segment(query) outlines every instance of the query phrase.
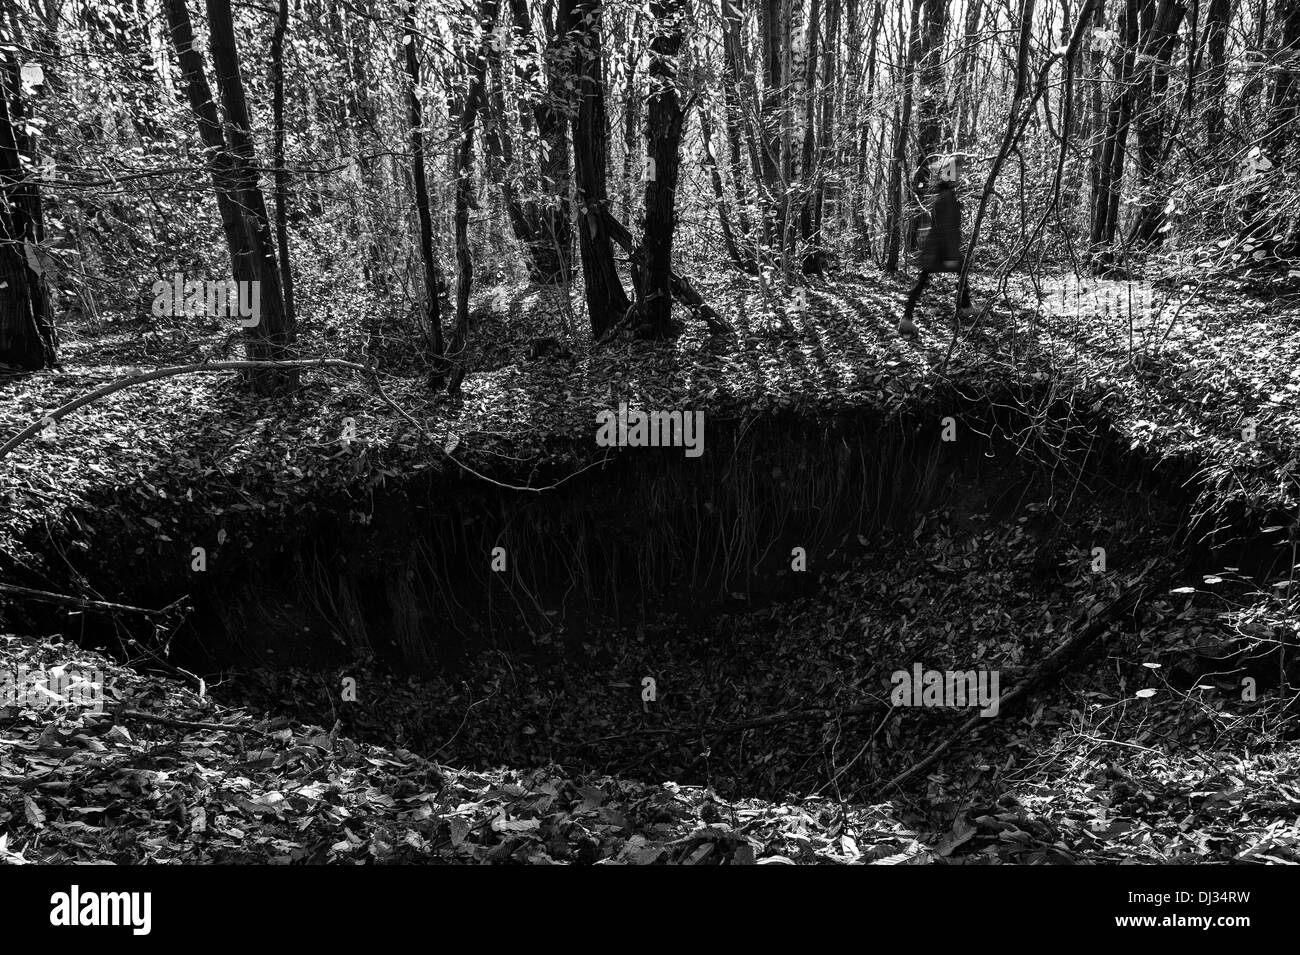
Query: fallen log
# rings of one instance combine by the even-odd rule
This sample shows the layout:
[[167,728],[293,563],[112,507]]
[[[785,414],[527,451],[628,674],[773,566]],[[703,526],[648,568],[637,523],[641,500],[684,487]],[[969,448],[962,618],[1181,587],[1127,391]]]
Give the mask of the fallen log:
[[[1173,574],[1163,574],[1154,581],[1146,581],[1145,577],[1158,561],[1153,559],[1126,589],[1108,605],[1092,614],[1085,613],[1082,619],[1076,619],[1077,633],[1063,641],[1056,649],[1031,669],[1021,683],[1000,697],[997,712],[1002,715],[1008,708],[1023,703],[1032,690],[1061,675],[1096,641],[1109,632],[1115,620],[1135,610],[1154,589],[1167,587]],[[880,792],[882,796],[901,787],[906,782],[930,768],[957,742],[988,719],[977,714],[964,721],[954,733],[917,763],[887,782]]]
[[[724,333],[732,331],[731,327],[708,304],[687,278],[674,271],[670,271],[670,286],[674,298],[684,305],[698,318],[704,321],[710,330],[715,333]],[[611,237],[629,256],[634,254],[635,245],[630,231],[610,214],[608,222]]]

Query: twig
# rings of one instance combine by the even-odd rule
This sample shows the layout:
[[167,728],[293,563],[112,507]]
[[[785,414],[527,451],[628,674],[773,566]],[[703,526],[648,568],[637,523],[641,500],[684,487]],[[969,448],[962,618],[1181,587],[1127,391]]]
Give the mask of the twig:
[[112,712],[118,719],[131,719],[162,724],[179,728],[198,729],[222,732],[230,732],[258,736],[266,739],[270,735],[264,731],[253,728],[230,724],[181,720],[176,718],[130,710],[117,710]]
[[12,593],[40,601],[54,603],[66,603],[86,609],[99,610],[110,612],[123,611],[158,617],[167,615],[169,608],[157,610],[110,602],[53,593],[0,582],[0,592]]

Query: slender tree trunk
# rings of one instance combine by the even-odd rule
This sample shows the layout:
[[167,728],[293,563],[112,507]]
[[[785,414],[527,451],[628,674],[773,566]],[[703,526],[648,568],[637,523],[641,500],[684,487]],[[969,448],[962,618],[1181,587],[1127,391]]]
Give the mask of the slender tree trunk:
[[[741,241],[747,247],[753,240],[748,214],[750,200],[745,180],[745,165],[742,155],[742,132],[746,126],[742,77],[746,76],[743,33],[744,13],[744,0],[720,0],[724,32],[724,40],[722,84],[729,174],[736,199],[736,221],[741,234]],[[747,250],[741,258],[752,260],[753,256]]]
[[251,251],[236,193],[238,188],[233,167],[233,158],[225,139],[214,98],[207,79],[202,55],[194,46],[194,35],[185,0],[166,0],[166,9],[171,37],[181,69],[188,99],[204,147],[228,249],[231,256],[233,277],[238,281],[251,281],[255,276],[251,261]]
[[51,367],[56,363],[56,337],[47,289],[37,249],[42,238],[41,217],[41,199],[37,184],[32,180],[34,165],[25,173],[17,123],[21,123],[24,113],[19,69],[12,53],[6,57],[11,63],[0,68],[0,363],[28,371]]
[[710,182],[717,208],[719,223],[727,253],[734,266],[742,271],[751,272],[755,271],[755,265],[752,259],[742,252],[733,228],[730,205],[714,148],[711,120],[706,105],[702,103],[698,107],[706,163],[710,176]]
[[[209,2],[210,39],[214,65],[227,122],[223,129],[199,51],[194,46],[194,36],[185,0],[165,0],[169,29],[184,77],[187,95],[206,154],[235,280],[241,283],[257,282],[260,320],[257,326],[244,329],[247,354],[251,360],[281,360],[288,358],[293,332],[285,319],[277,265],[252,154],[252,145],[228,6],[223,10]],[[296,380],[296,373],[279,373],[272,369],[255,369],[247,375],[256,390],[267,393]]]
[[[495,44],[489,44],[488,53],[490,92],[485,98],[483,113],[484,141],[489,174],[501,191],[503,206],[514,237],[529,251],[529,274],[532,281],[539,284],[549,281],[549,276],[542,272],[533,254],[537,239],[533,222],[519,197],[513,172],[515,160],[514,144],[505,103],[504,78],[502,73],[501,52]],[[526,183],[526,188],[540,188],[540,183],[532,181]],[[527,110],[521,110],[520,117],[530,116]]]
[[416,26],[416,1],[410,0],[405,9],[403,44],[403,61],[408,82],[406,94],[415,202],[419,226],[419,244],[424,280],[425,327],[433,357],[429,385],[435,390],[441,387],[446,377],[440,296],[442,280],[434,252],[432,218],[427,187],[422,112],[419,96],[420,73],[419,68],[419,44]]
[[623,214],[626,221],[632,221],[634,214],[636,183],[643,177],[636,161],[641,152],[639,129],[641,117],[642,96],[637,81],[637,67],[640,56],[638,31],[641,21],[641,12],[639,8],[631,22],[623,18],[624,36],[616,38],[615,47],[623,50],[624,91],[623,102]]
[[810,0],[804,55],[805,59],[804,68],[802,150],[800,165],[800,229],[803,246],[799,267],[804,274],[819,275],[824,271],[824,256],[817,230],[816,218],[817,212],[816,206],[820,180],[817,120],[817,68],[820,57],[819,38],[821,15],[820,0]]
[[837,56],[840,40],[841,0],[826,0],[825,21],[825,41],[821,46],[820,127],[817,139],[812,204],[812,243],[816,250],[816,267],[818,274],[824,272],[828,264],[826,249],[828,234],[825,219],[828,205],[839,209],[838,181],[830,181],[836,169],[836,117],[840,86],[837,75]]
[[904,170],[906,163],[908,134],[912,116],[914,75],[921,48],[919,18],[923,0],[911,0],[905,67],[903,71],[903,94],[890,165],[887,199],[888,203],[885,226],[886,245],[885,250],[885,272],[897,273],[902,243],[903,199]]
[[271,69],[273,93],[273,153],[276,206],[275,228],[285,311],[288,324],[296,328],[296,316],[294,304],[292,271],[290,261],[287,226],[288,180],[285,157],[284,92],[283,48],[288,24],[288,0],[279,0],[276,23],[271,44]]
[[489,38],[498,16],[499,0],[481,0],[478,12],[480,36],[476,43],[468,47],[469,80],[460,114],[459,142],[456,154],[456,186],[454,218],[457,270],[456,313],[448,354],[455,367],[450,377],[448,389],[451,396],[457,398],[465,372],[463,353],[468,338],[469,320],[469,301],[473,278],[473,262],[468,235],[469,212],[473,191],[474,141],[477,118],[484,101]]
[[1132,81],[1137,50],[1140,7],[1139,0],[1127,0],[1120,22],[1122,41],[1114,58],[1116,87],[1107,110],[1107,120],[1092,203],[1092,218],[1090,234],[1090,244],[1094,270],[1104,273],[1113,266],[1112,246],[1118,224],[1118,208],[1133,101]]
[[969,86],[973,80],[981,18],[985,10],[983,0],[968,0],[965,13],[962,47],[957,63],[957,75],[952,86],[952,105],[949,114],[956,117],[956,145],[959,150],[965,148],[974,132],[968,123],[971,104],[974,98]]
[[785,193],[782,177],[781,152],[783,118],[785,111],[786,89],[784,17],[788,13],[787,0],[759,0],[760,43],[763,53],[764,81],[759,109],[756,151],[760,160],[763,204],[763,235],[761,244],[769,255],[779,243],[783,234],[783,224],[780,212]]
[[1086,45],[1088,68],[1088,84],[1090,88],[1089,137],[1091,144],[1089,160],[1089,197],[1088,208],[1091,222],[1095,221],[1097,202],[1103,185],[1102,162],[1106,138],[1105,131],[1108,116],[1104,91],[1107,59],[1105,51],[1098,39],[1098,32],[1105,27],[1105,10],[1106,0],[1097,0],[1092,19],[1092,37]]

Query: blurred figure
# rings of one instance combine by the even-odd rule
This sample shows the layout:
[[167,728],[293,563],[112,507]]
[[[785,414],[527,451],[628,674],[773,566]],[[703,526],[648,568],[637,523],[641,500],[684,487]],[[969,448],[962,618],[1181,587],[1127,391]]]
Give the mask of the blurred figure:
[[[907,299],[903,316],[899,324],[900,334],[916,334],[916,327],[912,319],[917,302],[936,272],[959,273],[962,267],[961,208],[955,189],[957,174],[956,157],[950,157],[941,164],[929,229],[918,258],[920,273]],[[963,287],[959,304],[960,314],[968,316],[972,311],[968,290]]]

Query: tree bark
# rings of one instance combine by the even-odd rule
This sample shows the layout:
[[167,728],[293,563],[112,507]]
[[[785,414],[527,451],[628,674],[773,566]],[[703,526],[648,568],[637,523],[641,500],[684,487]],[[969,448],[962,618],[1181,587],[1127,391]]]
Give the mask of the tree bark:
[[1135,222],[1129,236],[1129,242],[1157,246],[1163,240],[1167,194],[1163,173],[1163,158],[1165,142],[1164,102],[1169,80],[1169,67],[1177,42],[1177,34],[1188,9],[1178,0],[1160,0],[1142,45],[1143,68],[1134,84],[1142,106],[1135,120],[1137,140],[1136,168],[1143,194]]
[[[266,213],[253,163],[252,144],[228,5],[222,11],[215,0],[209,1],[210,39],[214,65],[229,130],[229,140],[221,122],[204,67],[202,55],[194,46],[194,36],[185,0],[165,0],[170,35],[184,76],[187,96],[207,158],[235,280],[240,283],[257,282],[260,319],[258,326],[244,329],[246,352],[251,360],[282,360],[288,357],[294,331],[286,322],[275,254],[271,244]],[[296,374],[258,366],[249,371],[247,378],[256,390],[267,394],[296,380]],[[261,220],[255,221],[260,208]]]
[[457,150],[455,210],[454,214],[457,272],[456,316],[451,338],[448,358],[455,366],[449,381],[448,391],[453,398],[457,397],[465,372],[463,353],[467,341],[469,324],[469,300],[473,278],[473,261],[468,236],[469,211],[473,189],[474,137],[477,117],[483,103],[489,38],[498,16],[499,0],[481,0],[478,11],[480,32],[477,41],[468,48],[469,80],[460,114],[459,141]]
[[908,33],[908,43],[903,76],[903,95],[889,169],[886,222],[885,272],[897,273],[902,243],[903,201],[903,172],[906,164],[907,144],[913,105],[913,81],[921,47],[919,20],[923,0],[911,0]]
[[[248,357],[253,360],[284,360],[289,358],[295,331],[286,313],[269,218],[258,179],[257,164],[248,109],[240,69],[229,0],[206,0],[209,23],[209,40],[215,76],[222,103],[232,162],[232,174],[248,240],[251,267],[259,291],[260,323],[245,330]],[[296,373],[253,371],[251,380],[258,390],[268,394],[297,380]]]
[[1231,17],[1232,0],[1210,0],[1203,41],[1208,55],[1208,62],[1203,75],[1206,105],[1203,116],[1206,143],[1212,157],[1217,156],[1223,140],[1227,90],[1226,47]]
[[626,315],[630,303],[617,271],[610,234],[607,186],[608,132],[601,64],[602,52],[601,28],[602,0],[560,0],[573,50],[573,75],[577,85],[577,115],[573,130],[573,140],[579,222],[579,235],[589,319],[593,335],[597,338]]
[[37,184],[32,180],[34,164],[26,174],[23,169],[20,125],[24,115],[20,70],[15,59],[0,69],[0,363],[28,371],[55,366],[57,341],[48,293],[37,249],[43,237],[41,197]]
[[416,0],[410,0],[405,9],[403,44],[403,61],[408,81],[407,106],[415,202],[419,226],[419,244],[424,280],[425,325],[433,358],[429,382],[431,389],[439,389],[446,378],[440,296],[442,280],[434,252],[432,220],[427,187],[424,140],[422,124],[422,109],[418,93],[420,80],[418,35],[416,29]]
[[698,107],[705,158],[709,173],[725,248],[732,263],[737,269],[749,273],[756,272],[756,266],[752,258],[742,251],[736,237],[732,222],[731,209],[714,147],[711,119],[706,104],[700,103]]
[[736,200],[736,222],[741,234],[741,243],[746,247],[740,258],[752,263],[753,257],[748,247],[753,240],[748,214],[750,200],[745,179],[745,165],[742,155],[742,132],[746,127],[742,78],[746,75],[743,32],[744,14],[744,0],[720,0],[724,34],[722,83],[728,165],[728,170]]
[[[911,181],[912,197],[924,197],[928,190],[931,166],[938,157],[938,150],[942,132],[941,106],[944,101],[943,47],[948,23],[949,0],[925,0],[918,69],[917,146],[916,160]],[[909,218],[907,244],[909,250],[915,250],[922,210],[918,204]]]
[[1118,208],[1133,101],[1133,74],[1138,45],[1140,0],[1126,0],[1120,23],[1123,40],[1113,59],[1117,85],[1108,107],[1106,125],[1091,206],[1090,251],[1093,271],[1103,273],[1113,268],[1113,244],[1118,224]]
[[285,157],[284,107],[285,103],[283,57],[284,42],[288,24],[288,0],[279,0],[277,15],[270,51],[273,94],[272,122],[273,126],[273,153],[276,206],[275,226],[278,255],[286,318],[291,327],[296,327],[292,273],[289,250],[287,225],[288,180]]
[[1274,66],[1269,101],[1267,148],[1280,159],[1287,145],[1300,142],[1300,92],[1300,19],[1300,0],[1279,0],[1275,7],[1274,16],[1278,32],[1278,47],[1271,59]]
[[672,246],[675,228],[675,196],[679,174],[680,146],[685,118],[677,88],[677,59],[683,42],[684,0],[649,0],[655,33],[650,45],[649,86],[646,133],[648,155],[652,165],[645,187],[644,271],[640,289],[643,318],[650,338],[664,339],[672,336],[670,279]]
[[[566,110],[573,105],[572,91],[564,85],[571,69],[558,67],[553,55],[547,56],[546,94],[527,108],[522,104],[519,113],[521,125],[534,124],[541,146],[539,176],[529,183],[534,194],[525,201],[524,210],[532,234],[529,245],[534,280],[546,285],[560,285],[570,280],[572,269],[572,234],[569,189],[572,173],[570,164]],[[539,40],[533,27],[526,0],[509,0],[512,21],[528,49],[539,47]],[[553,31],[563,41],[568,32],[566,12],[562,5]],[[537,68],[529,61],[521,70],[525,85],[530,85]],[[547,36],[553,54],[555,36]]]

